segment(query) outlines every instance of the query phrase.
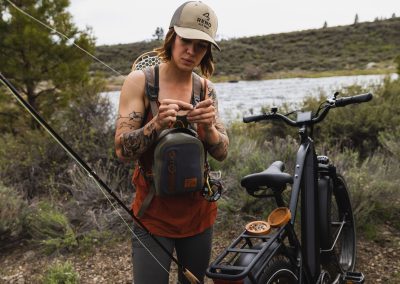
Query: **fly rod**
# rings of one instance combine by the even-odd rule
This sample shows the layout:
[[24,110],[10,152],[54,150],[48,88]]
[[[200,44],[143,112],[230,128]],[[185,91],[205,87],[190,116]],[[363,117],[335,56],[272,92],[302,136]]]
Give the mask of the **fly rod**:
[[127,207],[105,183],[87,164],[52,128],[40,115],[28,102],[26,102],[15,87],[10,83],[4,75],[0,71],[0,79],[8,88],[16,99],[44,129],[48,132],[59,145],[77,162],[80,167],[84,169],[88,176],[94,179],[96,183],[110,195],[132,218],[138,225],[142,227],[146,232],[156,243],[168,256],[171,260],[179,266],[182,270],[187,279],[192,283],[201,283],[198,279],[166,249],[164,245],[155,237],[139,219],[139,218],[135,216],[133,211]]

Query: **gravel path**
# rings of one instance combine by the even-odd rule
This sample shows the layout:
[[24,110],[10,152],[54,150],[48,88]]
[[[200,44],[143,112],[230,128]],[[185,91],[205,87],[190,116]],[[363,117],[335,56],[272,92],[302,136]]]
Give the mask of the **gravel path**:
[[[88,253],[77,255],[70,254],[54,256],[44,256],[26,246],[21,246],[0,255],[0,283],[16,283],[20,284],[29,283],[41,283],[41,279],[44,272],[48,266],[55,262],[68,260],[72,262],[75,269],[79,274],[81,279],[81,283],[132,283],[130,253],[131,253],[130,240],[119,243],[111,245],[99,246]],[[358,247],[357,270],[362,271],[366,277],[366,283],[400,283],[400,233],[388,227],[383,227],[381,236],[378,241],[373,241],[362,239],[358,241]],[[213,260],[217,253],[235,237],[236,233],[232,231],[222,234],[217,232],[214,237],[214,241]],[[174,268],[171,277],[171,283],[175,283],[176,271]],[[208,278],[206,283],[213,283]]]

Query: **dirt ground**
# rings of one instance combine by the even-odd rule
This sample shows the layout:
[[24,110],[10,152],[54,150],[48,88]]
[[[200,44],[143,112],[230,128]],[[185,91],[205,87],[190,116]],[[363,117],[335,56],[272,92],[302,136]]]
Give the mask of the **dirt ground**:
[[[132,283],[131,263],[130,256],[131,252],[130,241],[127,240],[122,242],[97,247],[92,251],[76,255],[70,254],[51,256],[46,256],[26,246],[20,246],[6,252],[0,252],[0,283],[15,284],[36,283],[40,283],[43,275],[47,267],[55,262],[69,260],[73,265],[80,276],[81,283]],[[357,270],[363,272],[366,277],[365,283],[400,283],[400,233],[392,229],[388,226],[384,226],[381,230],[382,233],[380,239],[373,241],[364,239],[358,240]],[[215,232],[212,259],[236,236],[237,232],[232,231],[221,233]],[[172,270],[170,283],[175,283],[176,275],[176,269]],[[206,279],[206,283],[212,283],[211,279]]]

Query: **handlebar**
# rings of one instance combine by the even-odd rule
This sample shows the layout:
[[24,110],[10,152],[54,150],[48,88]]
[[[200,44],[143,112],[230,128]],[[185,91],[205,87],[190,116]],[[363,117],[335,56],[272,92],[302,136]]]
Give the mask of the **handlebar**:
[[362,94],[350,97],[347,97],[336,99],[335,104],[336,107],[342,107],[351,104],[367,102],[371,100],[373,96],[372,95],[371,93],[366,93],[368,94]]
[[360,103],[367,102],[371,100],[373,96],[371,93],[367,93],[354,96],[341,98],[336,98],[336,93],[333,98],[327,100],[324,105],[321,113],[316,116],[311,116],[310,120],[295,121],[291,119],[287,116],[283,114],[277,113],[277,109],[273,108],[271,112],[253,116],[246,117],[242,118],[244,123],[256,122],[266,120],[280,120],[291,126],[299,127],[305,124],[315,124],[323,120],[331,108],[339,107],[343,107],[350,104]]
[[243,120],[244,123],[256,122],[264,120],[282,120],[286,123],[292,126],[296,126],[297,124],[297,122],[293,120],[282,114],[278,113],[267,113],[265,114],[247,117],[244,117]]

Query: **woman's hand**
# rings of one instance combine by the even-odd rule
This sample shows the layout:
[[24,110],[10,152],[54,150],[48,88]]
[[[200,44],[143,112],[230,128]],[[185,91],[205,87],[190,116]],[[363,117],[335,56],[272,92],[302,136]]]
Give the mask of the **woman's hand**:
[[187,118],[190,123],[197,123],[199,127],[203,128],[204,131],[207,131],[212,128],[215,123],[216,119],[216,111],[212,99],[207,99],[198,103],[194,109],[187,114]]
[[172,125],[176,122],[176,118],[178,114],[178,112],[188,112],[192,110],[193,108],[192,104],[177,100],[169,99],[165,99],[160,102],[159,110],[157,115],[155,119],[155,122],[157,130],[163,130],[170,127]]
[[220,135],[216,127],[215,128],[216,122],[217,112],[215,108],[213,100],[209,98],[203,101],[199,102],[193,110],[189,112],[187,116],[187,120],[191,123],[197,123],[198,129],[197,131],[200,139],[210,145],[212,145],[220,143]]

